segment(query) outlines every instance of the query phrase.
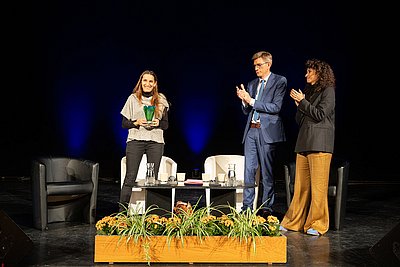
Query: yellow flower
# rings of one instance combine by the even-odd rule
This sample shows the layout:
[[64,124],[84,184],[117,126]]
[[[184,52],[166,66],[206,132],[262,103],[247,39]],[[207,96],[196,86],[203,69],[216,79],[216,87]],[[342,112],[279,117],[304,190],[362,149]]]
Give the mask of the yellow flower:
[[210,215],[208,216],[204,217],[200,220],[204,223],[207,223],[216,219],[216,216]]
[[232,220],[228,219],[225,219],[227,220],[223,220],[225,221],[223,222],[225,226],[229,227],[233,227],[234,226],[234,222]]
[[157,223],[159,220],[159,216],[155,214],[152,215],[150,215],[147,219],[146,217],[146,222],[151,223]]
[[271,215],[267,217],[267,219],[268,223],[277,224],[279,224],[279,221],[277,217]]
[[[105,217],[100,220],[96,223],[96,229],[100,235],[110,235],[114,234],[119,235],[164,235],[173,236],[196,235],[205,235],[216,236],[220,235],[239,236],[251,236],[255,234],[260,235],[277,236],[281,235],[279,228],[280,221],[274,216],[268,216],[266,219],[253,213],[251,214],[239,214],[233,207],[231,213],[227,214],[220,212],[220,217],[216,217],[209,212],[206,207],[198,209],[194,208],[188,203],[179,202],[175,210],[178,213],[171,213],[170,216],[164,217],[150,213],[158,208],[150,208],[143,214],[123,212]],[[147,226],[143,228],[143,218]],[[248,228],[248,223],[253,226]]]

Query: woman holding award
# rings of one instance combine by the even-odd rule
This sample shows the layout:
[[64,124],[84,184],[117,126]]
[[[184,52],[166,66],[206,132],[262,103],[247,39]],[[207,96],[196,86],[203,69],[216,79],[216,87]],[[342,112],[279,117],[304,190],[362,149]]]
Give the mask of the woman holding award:
[[128,129],[128,133],[126,151],[126,174],[120,196],[120,211],[126,209],[122,206],[128,207],[133,186],[136,179],[139,167],[143,154],[147,154],[147,162],[154,162],[154,172],[157,178],[159,168],[162,156],[164,152],[164,142],[163,131],[168,128],[168,116],[169,104],[164,94],[159,93],[157,75],[152,71],[146,70],[141,75],[133,91],[129,96],[121,112],[122,116],[122,128]]

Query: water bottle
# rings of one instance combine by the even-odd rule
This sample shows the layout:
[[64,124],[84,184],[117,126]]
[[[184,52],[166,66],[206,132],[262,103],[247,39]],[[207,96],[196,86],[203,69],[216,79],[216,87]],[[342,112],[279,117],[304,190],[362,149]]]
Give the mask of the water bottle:
[[229,186],[235,186],[236,184],[236,175],[235,168],[236,164],[228,164],[228,173],[227,177],[228,175],[227,181]]
[[148,162],[146,166],[147,166],[146,177],[145,185],[155,185],[155,176],[154,167],[154,163],[150,162]]

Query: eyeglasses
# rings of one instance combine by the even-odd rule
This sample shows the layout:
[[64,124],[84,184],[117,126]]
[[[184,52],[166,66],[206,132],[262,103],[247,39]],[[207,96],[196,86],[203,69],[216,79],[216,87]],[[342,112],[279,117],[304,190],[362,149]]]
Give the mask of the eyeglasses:
[[258,68],[257,67],[259,68],[263,65],[269,63],[267,62],[262,62],[264,63],[254,64],[254,68]]

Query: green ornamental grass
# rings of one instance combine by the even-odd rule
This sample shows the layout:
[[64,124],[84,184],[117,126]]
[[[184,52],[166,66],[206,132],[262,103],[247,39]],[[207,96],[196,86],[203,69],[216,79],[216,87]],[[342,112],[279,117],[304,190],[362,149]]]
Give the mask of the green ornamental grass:
[[[193,206],[189,203],[178,201],[172,212],[160,208],[154,205],[149,206],[143,213],[138,210],[131,210],[124,206],[124,210],[118,213],[112,214],[103,218],[96,223],[97,235],[117,235],[121,237],[126,237],[128,243],[131,239],[136,243],[140,240],[144,241],[143,246],[148,264],[150,261],[149,245],[151,236],[167,236],[168,244],[175,238],[179,238],[184,247],[184,236],[197,236],[200,241],[204,238],[210,236],[226,236],[230,238],[238,239],[241,242],[252,242],[254,252],[256,248],[256,238],[264,236],[281,236],[279,220],[274,216],[268,216],[266,219],[257,215],[258,210],[252,211],[249,209],[243,212],[239,212],[233,207],[226,205],[203,207],[198,207],[198,202]],[[226,215],[222,210],[230,210]],[[164,214],[163,217],[156,214]]]

